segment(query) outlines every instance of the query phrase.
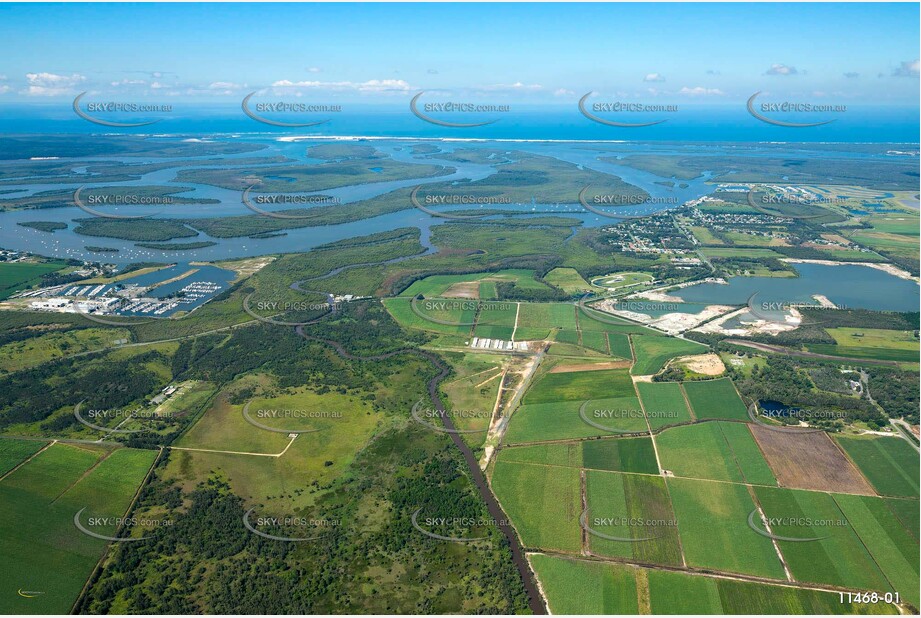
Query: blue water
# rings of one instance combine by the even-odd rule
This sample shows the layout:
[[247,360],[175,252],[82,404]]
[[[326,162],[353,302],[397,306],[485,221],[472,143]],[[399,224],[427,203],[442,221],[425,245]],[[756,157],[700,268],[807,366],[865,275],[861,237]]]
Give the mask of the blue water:
[[913,281],[902,279],[871,267],[854,265],[792,264],[800,276],[796,278],[744,277],[731,277],[727,285],[704,283],[669,293],[686,301],[712,304],[745,305],[753,294],[757,294],[754,303],[780,303],[782,307],[795,303],[817,303],[811,296],[818,293],[825,296],[839,307],[846,309],[866,309],[886,311],[919,311],[919,285]]
[[74,114],[69,101],[42,105],[0,104],[0,133],[50,133],[185,134],[200,136],[214,134],[262,134],[271,136],[292,135],[402,137],[535,140],[584,140],[742,142],[774,141],[785,142],[835,142],[918,143],[920,129],[918,107],[849,107],[847,112],[834,114],[834,122],[819,127],[799,128],[778,127],[755,119],[746,110],[744,102],[716,107],[682,106],[678,112],[663,115],[667,121],[655,126],[631,128],[611,127],[588,120],[579,111],[574,100],[571,105],[538,108],[531,106],[512,106],[511,112],[496,115],[497,122],[483,127],[467,128],[443,127],[425,122],[409,112],[408,99],[406,105],[382,107],[362,106],[345,106],[327,124],[299,129],[276,128],[245,117],[237,104],[207,108],[178,104],[156,124],[143,127],[111,129],[81,119]]

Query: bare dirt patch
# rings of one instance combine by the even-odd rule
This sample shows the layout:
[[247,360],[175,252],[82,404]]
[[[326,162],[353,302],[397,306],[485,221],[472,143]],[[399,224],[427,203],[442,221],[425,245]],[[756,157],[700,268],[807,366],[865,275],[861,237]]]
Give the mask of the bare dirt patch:
[[567,364],[559,365],[550,370],[549,373],[559,373],[578,372],[604,370],[613,369],[628,368],[632,365],[630,361],[611,361],[609,362],[573,364]]
[[756,440],[780,484],[785,487],[811,490],[869,495],[877,495],[867,481],[824,432],[795,433],[791,431],[776,431],[754,424],[750,426]]
[[681,357],[672,360],[670,364],[677,366],[684,367],[693,372],[698,374],[710,376],[717,376],[725,373],[725,366],[720,358],[717,354],[710,353],[698,355]]
[[460,282],[452,284],[443,294],[443,297],[448,298],[475,299],[479,299],[479,281],[474,281],[472,282]]

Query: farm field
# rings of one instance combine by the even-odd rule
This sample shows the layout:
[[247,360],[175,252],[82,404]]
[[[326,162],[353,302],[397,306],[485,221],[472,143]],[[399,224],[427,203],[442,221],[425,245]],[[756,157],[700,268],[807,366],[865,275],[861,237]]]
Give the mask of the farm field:
[[656,438],[663,467],[677,476],[739,483],[746,482],[776,486],[776,481],[750,433],[746,424],[725,422],[706,422],[666,429]]
[[48,443],[38,440],[24,440],[9,438],[0,439],[0,478],[4,475],[45,446]]
[[784,487],[824,491],[836,491],[871,495],[875,493],[864,478],[825,432],[783,432],[770,429],[757,424],[751,424],[751,430],[780,485]]
[[687,563],[692,566],[713,568],[729,572],[755,575],[777,579],[784,579],[784,573],[771,541],[752,530],[747,524],[747,518],[755,506],[745,485],[685,479],[669,479],[667,481],[674,511],[679,523],[679,531]]
[[488,302],[481,302],[474,329],[474,335],[481,338],[499,339],[508,341],[512,339],[518,310],[517,303],[509,302]]
[[579,519],[581,512],[579,471],[575,469],[505,462],[500,458],[493,473],[492,486],[494,493],[515,526],[526,548],[544,549],[578,553],[580,546],[580,532]]
[[502,461],[624,472],[648,474],[658,474],[655,456],[651,441],[647,436],[636,438],[621,438],[510,447],[501,450],[499,457]]
[[620,369],[607,370],[560,372],[550,372],[540,375],[523,398],[523,404],[531,404],[567,401],[584,401],[595,396],[603,398],[635,397],[635,392],[628,371]]
[[628,566],[557,557],[541,554],[530,554],[529,559],[547,597],[549,607],[554,614],[629,615],[639,613],[636,585],[635,570]]
[[560,288],[565,292],[573,295],[582,293],[592,291],[593,287],[573,268],[558,267],[553,269],[544,276],[544,280],[550,284]]
[[52,261],[48,262],[6,262],[0,263],[0,300],[4,300],[16,293],[29,288],[39,283],[42,275],[59,270],[64,266],[63,262]]
[[692,410],[697,419],[721,419],[748,420],[748,414],[747,409],[736,391],[732,381],[727,377],[713,380],[685,382],[681,385],[686,394]]
[[644,563],[682,565],[681,552],[679,544],[677,522],[672,509],[663,477],[603,472],[591,470],[586,475],[586,490],[588,509],[587,523],[592,530],[609,537],[628,539],[633,541],[616,541],[589,533],[588,540],[591,551],[598,555],[629,558]]
[[641,336],[632,336],[633,347],[636,358],[636,363],[631,371],[632,375],[648,375],[658,373],[669,359],[680,356],[691,355],[704,352],[708,348],[700,344],[680,339],[669,337]]
[[842,603],[837,593],[710,577],[658,570],[649,570],[648,575],[650,603],[653,614],[726,614],[803,614],[807,615],[836,614],[844,615],[865,614],[898,614],[897,607],[883,603],[871,604]]
[[671,425],[690,422],[692,418],[683,394],[681,384],[673,382],[638,382],[637,387],[644,410],[650,425],[654,430]]
[[[863,590],[875,590],[884,592],[890,589],[885,577],[865,547],[866,543],[858,534],[838,505],[833,494],[810,491],[757,487],[755,491],[765,515],[771,523],[771,532],[775,535],[797,539],[817,539],[809,541],[777,541],[794,578],[798,581],[829,584]],[[756,518],[756,525],[763,526]]]
[[[110,453],[100,448],[77,447],[58,443],[53,445],[0,481],[0,512],[5,530],[0,536],[0,554],[4,559],[4,569],[7,574],[0,583],[0,611],[7,614],[28,613],[64,614],[69,612],[85,582],[106,547],[106,542],[83,534],[74,527],[74,516],[80,509],[87,508],[80,521],[97,534],[112,535],[116,532],[114,518],[122,517],[156,456],[156,452],[122,448]],[[112,518],[108,525],[90,526],[90,517]],[[28,599],[18,594],[19,589],[41,593]]]
[[[594,399],[587,402],[569,401],[532,404],[522,405],[513,415],[504,441],[509,444],[614,435],[619,432],[648,431],[636,396],[604,399]],[[580,414],[584,404],[584,416],[599,426],[590,424],[584,420]],[[610,432],[603,428],[611,428]]]
[[836,436],[836,441],[880,495],[891,496],[919,496],[919,454],[905,440],[872,436]]
[[576,307],[569,303],[526,303],[520,303],[517,329],[515,333],[515,340],[537,340],[546,339],[555,328],[560,330],[576,332]]
[[0,347],[0,371],[14,372],[32,367],[65,355],[71,355],[87,351],[99,350],[113,346],[116,340],[130,340],[130,333],[127,329],[113,328],[87,328],[71,330],[67,332],[52,332],[22,341],[8,343]]
[[[921,606],[918,583],[921,578],[919,574],[919,544],[883,500],[871,497],[848,495],[836,495],[835,500],[853,528],[893,588],[916,607]],[[916,519],[910,529],[916,531],[919,523]]]

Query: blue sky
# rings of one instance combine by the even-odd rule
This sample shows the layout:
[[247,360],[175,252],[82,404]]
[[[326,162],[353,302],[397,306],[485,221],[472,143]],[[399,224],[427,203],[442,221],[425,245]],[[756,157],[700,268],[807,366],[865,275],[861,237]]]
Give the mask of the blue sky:
[[422,89],[498,101],[569,104],[591,90],[606,96],[731,105],[760,90],[772,95],[849,103],[918,105],[919,4],[650,4],[132,4],[0,4],[0,103],[61,101],[83,91],[117,100],[170,100],[228,104],[253,91],[327,101],[402,102]]

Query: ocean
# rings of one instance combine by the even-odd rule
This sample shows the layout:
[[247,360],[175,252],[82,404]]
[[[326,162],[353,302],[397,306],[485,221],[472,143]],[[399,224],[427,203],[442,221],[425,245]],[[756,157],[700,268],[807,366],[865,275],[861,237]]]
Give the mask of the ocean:
[[[0,105],[0,133],[9,134],[141,134],[202,136],[236,134],[276,136],[293,135],[332,137],[420,138],[547,141],[712,142],[817,142],[918,144],[921,131],[918,107],[883,107],[849,106],[845,113],[813,114],[809,119],[835,119],[827,125],[802,128],[781,127],[762,122],[749,114],[743,103],[716,107],[692,106],[661,115],[667,122],[652,126],[625,128],[599,124],[583,116],[575,104],[564,107],[512,107],[508,113],[495,114],[493,124],[477,127],[444,127],[429,123],[412,114],[407,106],[351,106],[343,103],[341,112],[326,114],[330,122],[307,128],[280,128],[261,123],[246,116],[238,104],[205,108],[198,105],[175,103],[171,112],[162,114],[159,123],[142,127],[110,129],[82,119],[73,112],[70,101],[53,104],[31,105],[12,104]],[[320,113],[310,119],[326,119]]]

